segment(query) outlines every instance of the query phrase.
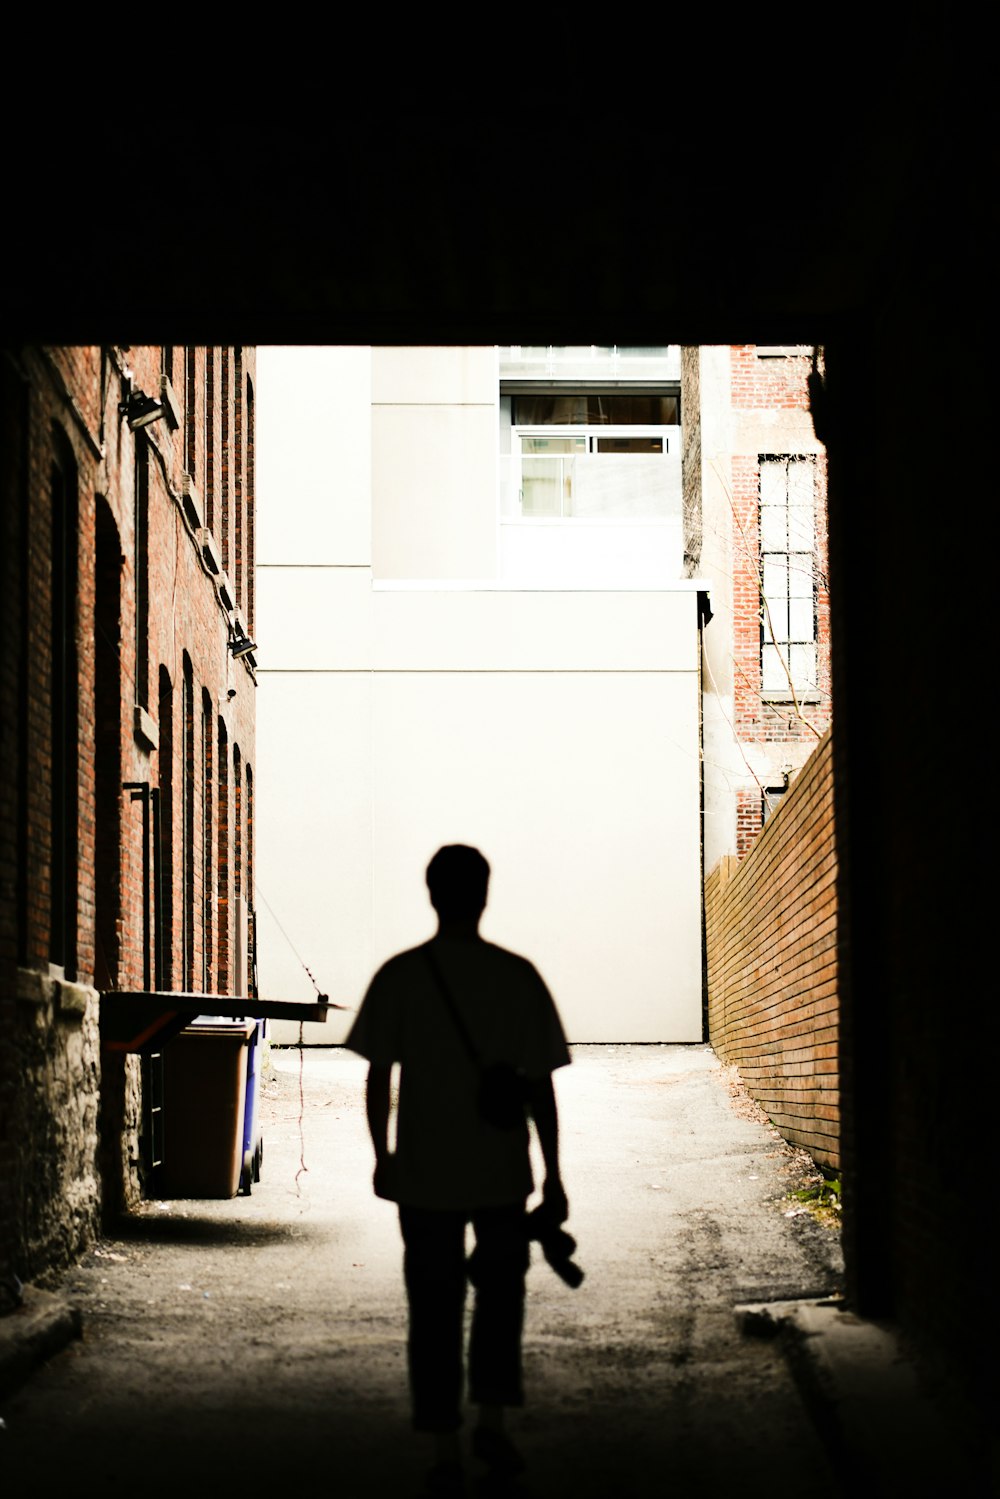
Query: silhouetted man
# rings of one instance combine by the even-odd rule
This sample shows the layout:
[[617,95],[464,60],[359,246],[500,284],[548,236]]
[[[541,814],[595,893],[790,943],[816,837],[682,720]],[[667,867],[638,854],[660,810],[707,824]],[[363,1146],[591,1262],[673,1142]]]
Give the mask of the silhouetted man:
[[[478,926],[486,901],[490,867],[478,849],[452,844],[435,853],[425,874],[439,929],[431,941],[390,958],[374,975],[346,1045],[368,1059],[367,1116],[375,1151],[375,1192],[399,1203],[409,1315],[408,1357],[414,1428],[433,1435],[436,1459],[428,1477],[431,1490],[441,1493],[463,1492],[459,1442],[463,1380],[463,1313],[467,1271],[476,1291],[469,1350],[469,1396],[480,1412],[472,1438],[473,1452],[496,1474],[512,1475],[524,1466],[504,1427],[505,1407],[522,1405],[521,1348],[526,1270],[530,1265],[525,1206],[533,1188],[527,1119],[522,1108],[513,1127],[500,1127],[484,1118],[480,1098],[483,1071],[504,1062],[520,1075],[527,1111],[534,1120],[544,1164],[543,1205],[555,1224],[564,1222],[569,1210],[560,1174],[557,1110],[550,1073],[571,1061],[559,1017],[548,989],[530,961],[482,939]],[[391,1070],[400,1066],[395,1153],[389,1144]],[[476,1250],[466,1267],[466,1227],[472,1222]]]

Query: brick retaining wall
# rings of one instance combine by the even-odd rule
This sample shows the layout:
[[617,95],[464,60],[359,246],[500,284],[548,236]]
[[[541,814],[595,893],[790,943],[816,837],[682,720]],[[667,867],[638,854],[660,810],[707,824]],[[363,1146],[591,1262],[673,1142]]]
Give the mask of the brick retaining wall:
[[831,734],[828,730],[744,859],[725,856],[705,880],[709,1040],[722,1060],[737,1067],[743,1083],[787,1140],[806,1149],[819,1165],[835,1171],[840,1169],[836,891]]

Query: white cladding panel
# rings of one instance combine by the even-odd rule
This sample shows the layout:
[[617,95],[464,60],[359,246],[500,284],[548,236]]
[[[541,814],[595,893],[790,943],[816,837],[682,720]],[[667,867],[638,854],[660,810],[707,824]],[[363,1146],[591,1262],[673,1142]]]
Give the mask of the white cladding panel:
[[[316,991],[305,967],[334,1002],[354,1006],[370,975],[372,955],[371,750],[370,727],[371,679],[366,675],[341,674],[316,677],[262,675],[258,691],[255,858],[259,988],[262,995],[287,1000],[315,1001]],[[306,1041],[317,1044],[341,1044],[352,1016],[331,1012],[326,1023],[304,1026]],[[298,1042],[299,1025],[270,1021],[269,1034],[278,1045]]]
[[[289,937],[332,999],[355,1006],[376,964],[434,930],[423,879],[427,860],[444,841],[476,842],[496,872],[483,933],[532,957],[551,984],[573,1041],[695,1041],[701,1039],[698,716],[694,595],[370,592],[353,573],[334,573],[326,589],[337,628],[324,633],[314,667],[301,673],[262,673],[258,741],[258,867],[262,896],[279,884]],[[312,989],[288,942],[260,899],[262,993],[307,998]],[[265,615],[276,625],[308,577],[279,569],[267,572]],[[303,635],[293,628],[286,643],[275,634],[276,665],[302,665]],[[307,1027],[307,1040],[342,1042],[350,1017],[333,1015],[325,1027]],[[281,766],[300,765],[306,742],[312,771],[307,781],[275,777]],[[274,1026],[276,1042],[297,1040],[297,1027]]]
[[371,396],[374,404],[419,405],[444,404],[458,406],[473,404],[495,405],[498,386],[498,352],[493,346],[399,346],[383,345],[372,348],[372,379]]
[[493,402],[485,406],[409,405],[373,407],[372,418],[372,558],[377,578],[494,578],[497,572],[496,465],[496,410]]
[[371,563],[371,350],[367,348],[330,348],[270,347],[259,350],[255,409],[257,474],[256,555],[265,564]]
[[597,589],[668,588],[683,576],[683,543],[680,517],[674,520],[630,523],[532,520],[500,521],[499,538],[501,578],[512,586],[572,586]]
[[467,842],[480,847],[494,869],[483,935],[532,957],[553,990],[571,1042],[685,1042],[701,1040],[697,703],[694,675],[443,675],[380,674],[374,685],[374,954],[377,961],[434,930],[422,878],[429,856],[444,842]]
[[620,670],[697,671],[696,594],[691,590],[671,592],[615,592],[391,588],[373,590],[365,569],[262,569],[258,579],[258,661],[263,673],[277,669],[320,670]]

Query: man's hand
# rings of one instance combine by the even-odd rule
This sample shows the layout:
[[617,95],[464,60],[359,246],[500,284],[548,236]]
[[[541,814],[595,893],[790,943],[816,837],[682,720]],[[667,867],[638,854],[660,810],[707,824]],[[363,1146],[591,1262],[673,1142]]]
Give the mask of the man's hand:
[[543,1186],[542,1196],[544,1208],[547,1214],[555,1224],[560,1225],[568,1219],[569,1213],[568,1200],[561,1179],[547,1177]]
[[377,1160],[373,1178],[373,1187],[375,1195],[384,1200],[397,1201],[396,1166],[395,1157],[386,1153]]
[[372,1064],[369,1069],[366,1087],[366,1105],[367,1119],[376,1157],[376,1164],[373,1182],[375,1195],[395,1201],[395,1194],[389,1190],[391,1169],[387,1164],[391,1160],[388,1149],[391,1067]]

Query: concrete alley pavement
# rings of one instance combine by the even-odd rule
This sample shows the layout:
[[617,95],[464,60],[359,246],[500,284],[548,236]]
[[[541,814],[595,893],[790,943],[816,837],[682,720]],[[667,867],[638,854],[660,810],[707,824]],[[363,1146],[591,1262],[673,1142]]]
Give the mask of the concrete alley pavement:
[[[364,1063],[345,1049],[271,1049],[262,1084],[263,1169],[250,1197],[148,1203],[64,1278],[56,1297],[79,1313],[82,1330],[1,1403],[0,1466],[10,1496],[61,1494],[72,1477],[99,1491],[137,1486],[146,1494],[291,1492],[309,1483],[345,1499],[419,1495],[427,1454],[409,1427],[401,1250],[395,1208],[371,1195],[372,1156],[364,1119]],[[830,1453],[779,1337],[753,1336],[745,1329],[771,1321],[738,1310],[757,1303],[822,1302],[841,1291],[840,1236],[787,1194],[803,1180],[805,1157],[789,1148],[736,1088],[708,1046],[573,1047],[573,1065],[556,1074],[571,1230],[586,1279],[577,1291],[566,1286],[533,1249],[525,1332],[526,1407],[509,1424],[529,1467],[512,1492],[544,1499],[644,1499],[648,1495],[772,1495],[787,1483],[803,1499],[833,1499],[848,1478]],[[806,1315],[837,1319],[839,1311],[808,1306]]]

